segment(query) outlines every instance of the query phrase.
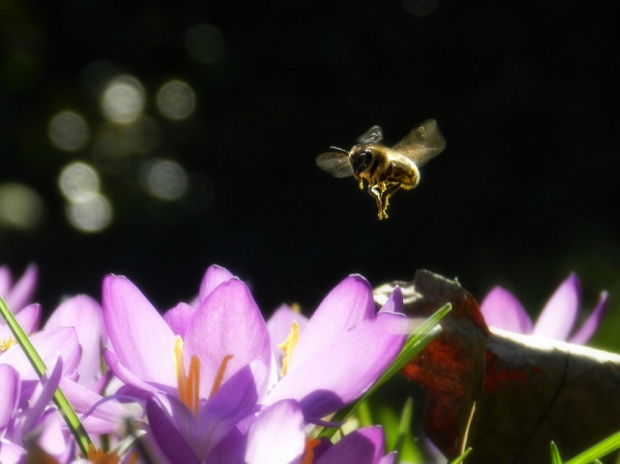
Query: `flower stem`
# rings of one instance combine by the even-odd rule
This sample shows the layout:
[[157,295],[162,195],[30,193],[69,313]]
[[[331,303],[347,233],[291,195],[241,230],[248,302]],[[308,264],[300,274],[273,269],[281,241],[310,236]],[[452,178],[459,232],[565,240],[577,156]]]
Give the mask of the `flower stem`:
[[[0,296],[0,313],[6,322],[40,379],[45,375],[47,368],[45,364],[34,348],[27,336],[2,298]],[[65,396],[58,387],[54,394],[54,402],[64,419],[76,440],[82,455],[87,456],[89,446],[91,441],[87,433],[73,409]]]

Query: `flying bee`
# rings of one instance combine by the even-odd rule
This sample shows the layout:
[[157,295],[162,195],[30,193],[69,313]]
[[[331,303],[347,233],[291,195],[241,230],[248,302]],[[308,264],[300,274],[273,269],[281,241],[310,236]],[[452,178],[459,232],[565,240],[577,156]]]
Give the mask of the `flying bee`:
[[364,187],[363,180],[367,181],[369,194],[374,197],[377,203],[379,219],[387,218],[387,208],[389,204],[389,198],[401,189],[407,190],[412,189],[418,185],[420,178],[419,167],[443,151],[446,145],[446,141],[440,132],[434,119],[429,119],[410,132],[397,144],[390,148],[380,143],[383,137],[382,129],[378,126],[373,126],[358,139],[358,143],[348,151],[337,147],[330,147],[331,151],[320,155],[316,158],[316,162],[319,167],[333,176],[340,178],[352,176],[359,182],[360,190]]

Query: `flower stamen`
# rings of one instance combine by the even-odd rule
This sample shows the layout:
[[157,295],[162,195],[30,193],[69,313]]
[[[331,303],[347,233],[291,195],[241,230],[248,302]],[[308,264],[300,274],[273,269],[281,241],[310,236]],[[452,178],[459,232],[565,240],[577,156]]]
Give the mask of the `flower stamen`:
[[91,443],[88,449],[88,454],[87,458],[88,462],[98,464],[117,464],[120,460],[119,456],[114,453],[107,453],[100,449],[98,449]]
[[317,438],[311,439],[307,437],[303,456],[302,459],[301,464],[312,464],[314,457],[314,453],[313,449],[321,443],[321,440]]
[[200,366],[198,357],[193,355],[190,361],[189,373],[186,376],[184,365],[183,353],[184,345],[182,338],[177,335],[174,346],[175,365],[179,398],[196,416],[198,414],[199,398]]
[[6,351],[13,346],[17,344],[16,340],[11,336],[7,337],[9,338],[2,340],[1,338],[0,341],[0,353],[2,353]]
[[287,338],[283,343],[277,346],[284,351],[284,356],[282,362],[282,371],[281,373],[282,377],[286,375],[292,354],[299,340],[299,324],[294,320],[291,326],[291,330]]
[[211,391],[209,397],[210,399],[214,395],[221,385],[226,367],[229,361],[233,358],[233,354],[229,354],[225,356],[219,368]]

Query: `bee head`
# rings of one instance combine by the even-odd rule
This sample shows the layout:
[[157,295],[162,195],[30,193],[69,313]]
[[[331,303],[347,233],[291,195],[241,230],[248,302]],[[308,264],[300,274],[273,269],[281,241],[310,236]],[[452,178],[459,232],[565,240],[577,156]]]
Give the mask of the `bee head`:
[[354,147],[350,154],[350,161],[353,171],[357,175],[365,170],[371,163],[373,159],[373,154],[371,150],[366,147]]

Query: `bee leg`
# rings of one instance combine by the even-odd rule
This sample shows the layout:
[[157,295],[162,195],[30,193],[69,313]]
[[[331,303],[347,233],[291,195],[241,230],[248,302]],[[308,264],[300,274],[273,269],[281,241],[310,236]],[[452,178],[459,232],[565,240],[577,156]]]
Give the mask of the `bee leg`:
[[377,203],[378,211],[379,209],[378,215],[379,219],[388,218],[387,209],[389,205],[389,198],[401,188],[401,183],[394,181],[385,181],[373,186],[370,190],[371,194],[375,197]]

